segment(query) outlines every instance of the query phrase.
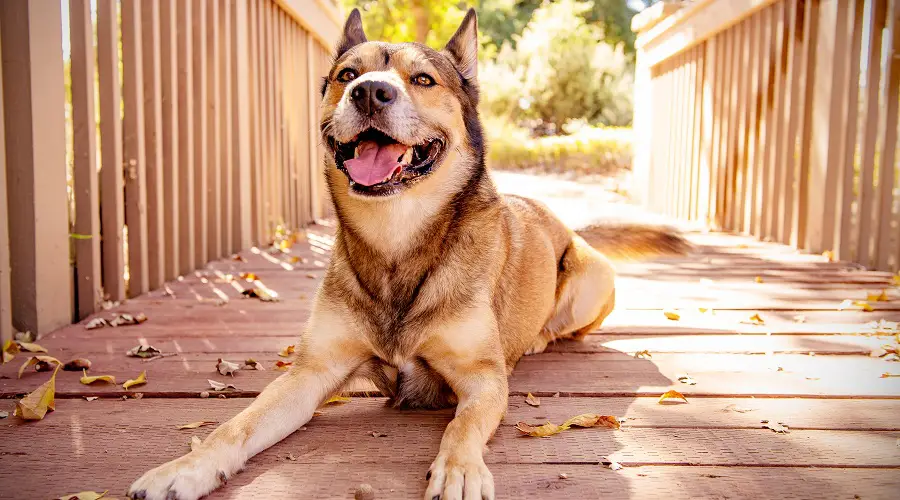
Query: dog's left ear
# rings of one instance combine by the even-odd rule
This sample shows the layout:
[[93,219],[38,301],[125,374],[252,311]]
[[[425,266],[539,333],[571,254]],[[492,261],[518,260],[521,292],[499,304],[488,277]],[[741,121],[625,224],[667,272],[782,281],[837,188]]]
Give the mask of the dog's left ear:
[[342,36],[336,48],[335,60],[340,57],[354,46],[364,43],[368,41],[363,29],[360,12],[358,8],[354,8],[348,17],[344,27]]
[[446,45],[444,50],[451,58],[455,63],[458,70],[466,80],[472,81],[476,80],[477,74],[477,60],[478,48],[477,25],[477,18],[475,10],[470,8],[457,31]]

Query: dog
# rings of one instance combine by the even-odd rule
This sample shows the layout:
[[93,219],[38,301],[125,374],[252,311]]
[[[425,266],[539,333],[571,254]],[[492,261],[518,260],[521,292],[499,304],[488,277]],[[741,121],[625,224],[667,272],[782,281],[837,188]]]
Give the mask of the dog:
[[210,434],[196,450],[143,474],[127,491],[130,499],[198,499],[225,483],[250,458],[293,433],[309,421],[318,406],[356,377],[369,378],[398,408],[439,408],[456,405],[455,416],[446,428],[437,455],[426,474],[425,499],[495,499],[494,479],[483,459],[484,447],[498,426],[508,404],[507,378],[522,355],[541,352],[556,339],[578,338],[599,327],[615,305],[615,270],[601,251],[674,254],[685,242],[668,230],[623,226],[597,227],[587,230],[593,246],[558,220],[543,204],[529,199],[499,194],[485,166],[485,139],[478,113],[477,20],[473,9],[441,52],[416,43],[393,44],[367,41],[358,9],[346,21],[331,69],[322,85],[322,139],[327,147],[325,174],[338,223],[333,255],[290,370],[267,386],[248,408]]

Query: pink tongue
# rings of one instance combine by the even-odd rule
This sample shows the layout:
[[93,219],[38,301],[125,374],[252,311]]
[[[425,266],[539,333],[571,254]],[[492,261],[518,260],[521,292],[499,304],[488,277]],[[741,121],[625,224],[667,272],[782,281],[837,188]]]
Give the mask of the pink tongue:
[[406,152],[407,147],[397,143],[381,146],[373,141],[364,141],[358,147],[358,154],[356,158],[344,161],[344,164],[354,182],[367,186],[371,186],[383,182],[391,177],[393,173],[400,165],[396,160]]

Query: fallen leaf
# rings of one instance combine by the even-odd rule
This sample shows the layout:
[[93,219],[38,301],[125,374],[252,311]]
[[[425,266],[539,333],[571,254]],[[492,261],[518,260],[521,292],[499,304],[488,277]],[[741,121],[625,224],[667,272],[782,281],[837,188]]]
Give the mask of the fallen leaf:
[[634,354],[634,358],[639,359],[652,359],[652,357],[651,353],[647,350],[644,350],[637,352]]
[[236,363],[230,362],[219,358],[216,367],[217,371],[222,375],[230,375],[233,377],[234,372],[240,369],[240,365]]
[[[675,404],[688,403],[687,398],[679,392],[674,390],[670,390],[660,396],[657,404]],[[680,399],[682,401],[677,401]]]
[[621,425],[616,416],[610,416],[594,414],[580,414],[569,419],[562,424],[562,427],[567,428],[573,426],[586,428],[593,427],[605,427],[615,429],[619,429]]
[[243,272],[245,273],[240,273],[240,278],[250,282],[256,281],[258,280],[258,276],[254,273],[250,272]]
[[613,461],[604,461],[602,465],[606,465],[610,470],[616,471],[620,470],[624,468],[624,466],[617,462]]
[[51,376],[49,380],[40,386],[22,399],[16,402],[14,414],[26,420],[39,420],[43,419],[47,412],[55,410],[55,379],[58,369]]
[[16,332],[14,335],[14,340],[18,342],[33,342],[37,339],[34,333],[30,331],[26,331],[24,332]]
[[279,356],[284,357],[290,357],[295,351],[295,346],[293,345],[289,345],[285,347],[278,353]]
[[296,256],[292,256],[291,258],[290,256],[289,262],[293,264],[299,263],[301,262],[301,258]]
[[255,288],[247,289],[242,292],[242,296],[243,295],[250,298],[257,298],[264,302],[278,302],[277,294],[273,291],[259,287]]
[[758,283],[763,283],[763,278],[760,276],[756,276],[755,278],[755,282]]
[[838,306],[838,310],[841,311],[853,307],[857,307],[861,308],[864,312],[870,312],[875,311],[871,304],[867,301],[846,299]]
[[822,253],[822,254],[828,261],[829,262],[834,262],[835,260],[835,253],[831,250],[827,250]]
[[569,476],[565,473],[559,473],[558,475],[559,479],[567,479],[568,477]]
[[896,374],[887,372],[881,374],[880,378],[887,378],[900,377],[900,374]]
[[103,498],[109,490],[99,493],[92,491],[85,491],[77,493],[69,494],[59,497],[55,500],[97,500]]
[[236,386],[229,384],[216,381],[209,379],[208,378],[208,382],[211,388],[215,391],[223,391],[228,389],[237,390]]
[[248,369],[255,370],[265,370],[263,365],[252,358],[248,358],[245,362],[245,367],[248,367]]
[[786,434],[791,432],[788,425],[781,422],[771,422],[767,420],[761,420],[761,423],[764,425],[761,427],[770,429],[777,433]]
[[126,313],[122,313],[117,315],[114,319],[110,321],[110,325],[114,327],[122,326],[137,325],[147,321],[147,317],[143,313],[139,313],[134,315]]
[[80,379],[80,383],[87,385],[100,381],[109,383],[116,384],[114,376],[108,375],[88,376],[85,369],[83,371],[83,375]]
[[306,277],[310,279],[315,279],[318,277],[313,273],[306,273]]
[[86,399],[85,400],[89,402],[99,399],[99,397],[95,396],[88,396],[84,398]]
[[199,448],[202,444],[202,440],[196,436],[192,436],[190,443],[190,447],[192,451],[193,451]]
[[378,438],[379,437],[387,437],[387,434],[382,432],[372,431],[369,433],[374,437]]
[[92,364],[91,361],[85,358],[76,358],[66,363],[62,368],[65,371],[77,371],[81,370],[90,369]]
[[34,343],[24,342],[18,342],[18,346],[21,351],[36,353],[46,353],[47,349],[39,345]]
[[4,419],[8,417],[9,415],[8,411],[0,411],[0,419]]
[[57,365],[57,366],[61,365],[61,362],[55,358],[48,356],[43,356],[39,355],[30,357],[26,362],[22,364],[18,371],[18,377],[16,378],[21,378],[24,372],[28,367],[37,365],[40,363],[53,363]]
[[672,310],[667,310],[663,312],[666,318],[673,321],[677,321],[680,320],[680,314]]
[[893,276],[892,279],[894,286],[896,286],[900,287],[900,273],[897,273],[899,274]]
[[867,300],[871,302],[886,302],[891,301],[887,294],[886,290],[882,290],[880,294],[867,294]]
[[163,353],[154,347],[149,345],[138,345],[126,352],[126,355],[131,357],[148,358],[159,356]]
[[233,261],[246,262],[247,262],[246,258],[238,254],[234,254],[231,258]]
[[128,380],[123,384],[123,388],[127,390],[134,386],[146,384],[147,381],[146,376],[146,371],[142,371],[137,378]]
[[540,405],[540,399],[534,396],[530,393],[528,393],[526,397],[525,402],[529,405],[533,407],[539,407]]
[[290,453],[285,457],[289,460],[292,461],[296,461],[296,457],[291,453]]
[[321,406],[336,404],[342,404],[350,402],[352,398],[341,396],[342,395],[337,395],[331,397],[323,402]]
[[294,363],[290,362],[281,361],[280,360],[275,362],[275,369],[281,371],[286,371],[290,368],[289,367]]
[[180,430],[187,429],[195,429],[207,425],[212,425],[218,423],[215,421],[199,421],[190,423],[176,427]]
[[564,430],[561,426],[548,422],[540,426],[533,426],[524,422],[518,422],[515,427],[521,432],[529,436],[536,437],[548,437],[556,434]]
[[86,323],[84,328],[87,330],[91,330],[106,327],[111,326],[108,320],[101,317],[97,317]]
[[2,356],[2,364],[11,361],[20,351],[18,344],[11,340],[7,340],[3,345]]
[[690,385],[696,385],[697,381],[690,376],[691,375],[685,374],[677,377],[677,380],[682,383]]
[[742,321],[742,323],[755,325],[758,326],[763,325],[766,323],[765,322],[758,313],[753,314],[748,320]]

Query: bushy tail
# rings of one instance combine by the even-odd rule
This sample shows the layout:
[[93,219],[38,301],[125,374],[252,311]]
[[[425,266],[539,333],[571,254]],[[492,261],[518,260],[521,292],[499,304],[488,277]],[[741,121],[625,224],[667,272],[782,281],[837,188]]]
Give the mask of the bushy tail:
[[674,255],[683,255],[691,252],[692,246],[677,230],[669,227],[639,224],[619,223],[593,225],[576,231],[586,242],[612,260],[635,260],[657,256]]

